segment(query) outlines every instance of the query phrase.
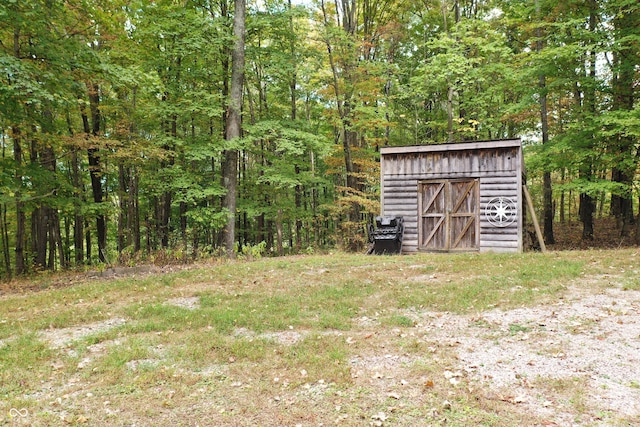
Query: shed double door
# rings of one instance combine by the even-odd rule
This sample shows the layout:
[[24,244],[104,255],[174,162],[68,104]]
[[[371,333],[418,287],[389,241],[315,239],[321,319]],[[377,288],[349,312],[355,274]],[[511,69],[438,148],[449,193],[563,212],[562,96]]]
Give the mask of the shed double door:
[[450,180],[433,180],[420,182],[418,188],[419,193],[418,202],[419,210],[418,233],[418,249],[428,251],[470,251],[477,250],[479,246],[479,179],[452,179]]

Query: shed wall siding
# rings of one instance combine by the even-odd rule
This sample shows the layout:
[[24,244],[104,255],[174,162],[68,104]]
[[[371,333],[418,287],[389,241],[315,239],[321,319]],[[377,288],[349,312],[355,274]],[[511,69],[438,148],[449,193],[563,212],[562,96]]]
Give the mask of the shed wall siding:
[[[420,181],[443,179],[470,178],[479,178],[480,186],[479,214],[480,228],[479,251],[517,252],[522,249],[521,159],[519,146],[494,148],[454,151],[383,154],[381,163],[382,195],[382,214],[390,216],[403,216],[405,228],[403,242],[403,252],[418,252],[418,185]],[[491,225],[486,218],[484,212],[489,201],[496,197],[507,197],[515,201],[518,209],[518,220],[509,226],[502,228]]]

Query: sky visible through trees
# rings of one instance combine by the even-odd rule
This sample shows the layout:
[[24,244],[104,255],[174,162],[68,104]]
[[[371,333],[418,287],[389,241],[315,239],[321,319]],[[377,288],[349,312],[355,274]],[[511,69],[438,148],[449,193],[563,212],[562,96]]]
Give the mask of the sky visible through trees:
[[[523,137],[529,186],[539,208],[546,241],[554,241],[554,223],[580,220],[583,240],[597,239],[594,217],[615,217],[621,235],[640,242],[638,175],[640,124],[640,7],[635,0],[585,0],[560,2],[545,0],[377,0],[247,1],[245,8],[242,88],[233,83],[238,10],[231,0],[66,0],[10,0],[0,3],[0,275],[6,278],[43,269],[56,270],[97,263],[133,263],[164,258],[182,260],[236,253],[253,255],[297,253],[338,245],[348,250],[361,250],[366,241],[366,225],[379,211],[379,146],[424,144]],[[239,95],[241,119],[238,133],[228,127]]]

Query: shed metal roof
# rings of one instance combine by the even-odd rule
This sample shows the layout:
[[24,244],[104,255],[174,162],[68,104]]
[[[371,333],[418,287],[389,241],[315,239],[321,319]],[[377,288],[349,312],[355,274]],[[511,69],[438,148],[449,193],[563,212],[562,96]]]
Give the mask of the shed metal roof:
[[415,153],[438,152],[472,150],[491,148],[498,148],[521,147],[521,139],[509,139],[507,140],[475,141],[469,142],[450,143],[425,145],[397,146],[391,146],[381,147],[380,150],[381,155],[390,154],[404,154]]

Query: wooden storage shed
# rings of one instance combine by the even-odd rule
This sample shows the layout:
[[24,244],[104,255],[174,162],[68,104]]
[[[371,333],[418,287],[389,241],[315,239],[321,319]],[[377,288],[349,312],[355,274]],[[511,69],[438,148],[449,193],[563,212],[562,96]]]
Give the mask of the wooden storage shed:
[[522,189],[524,172],[521,141],[515,139],[414,146],[381,147],[381,214],[385,216],[403,216],[404,222],[403,253],[422,251],[470,251],[521,252],[523,248],[523,212]]

